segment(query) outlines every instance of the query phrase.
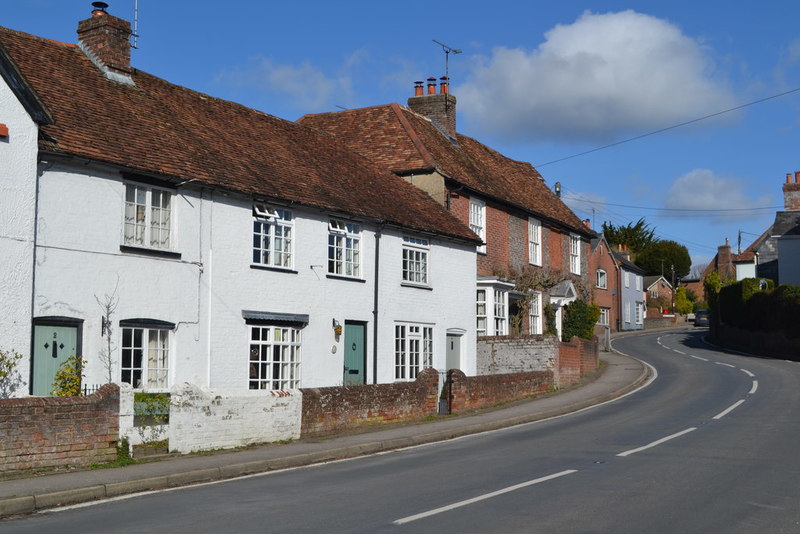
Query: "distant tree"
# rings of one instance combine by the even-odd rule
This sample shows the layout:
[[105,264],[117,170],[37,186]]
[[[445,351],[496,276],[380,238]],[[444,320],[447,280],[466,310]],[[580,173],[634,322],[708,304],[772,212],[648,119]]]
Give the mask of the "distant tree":
[[692,312],[693,308],[692,301],[688,297],[688,291],[683,287],[678,287],[675,293],[675,308],[680,314],[686,315]]
[[672,269],[674,269],[675,279],[683,278],[689,273],[691,266],[691,260],[687,248],[674,241],[665,240],[663,241],[656,241],[637,254],[635,261],[636,265],[645,270],[647,275],[663,275],[667,280],[671,281]]
[[626,245],[632,253],[637,254],[655,242],[655,228],[651,228],[644,218],[640,218],[636,223],[628,223],[627,225],[617,227],[610,223],[603,223],[602,226],[603,233],[606,239],[611,246]]

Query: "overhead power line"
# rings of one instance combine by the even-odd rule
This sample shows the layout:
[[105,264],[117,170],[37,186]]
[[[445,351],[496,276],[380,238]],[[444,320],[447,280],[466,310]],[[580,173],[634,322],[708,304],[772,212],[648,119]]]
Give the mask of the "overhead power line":
[[659,211],[682,212],[711,212],[715,213],[738,212],[749,212],[763,210],[770,210],[770,211],[782,208],[782,206],[769,206],[753,208],[737,208],[715,209],[672,208],[650,207],[619,204],[591,200],[578,198],[576,196],[575,200],[591,204],[603,205],[635,209]]
[[705,120],[757,104],[798,92],[800,92],[800,87],[744,104],[687,121],[643,134],[623,140],[592,149],[569,156],[561,158],[544,163],[533,165],[538,168],[575,158],[630,142],[678,128]]

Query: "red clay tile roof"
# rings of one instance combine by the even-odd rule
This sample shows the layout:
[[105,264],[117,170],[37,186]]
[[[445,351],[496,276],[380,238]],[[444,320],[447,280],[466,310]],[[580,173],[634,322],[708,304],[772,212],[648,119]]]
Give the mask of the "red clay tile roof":
[[449,178],[484,196],[521,208],[540,217],[548,219],[587,236],[594,236],[574,213],[547,187],[538,171],[529,163],[512,160],[470,137],[456,133],[458,145],[452,143],[426,118],[403,106],[393,104],[329,113],[307,115],[299,119],[299,123],[330,132],[344,139],[350,147],[396,173],[436,169]]
[[0,27],[0,54],[3,49],[52,116],[54,124],[40,126],[41,132],[56,141],[40,140],[40,151],[92,159],[147,173],[187,179],[250,194],[348,214],[469,241],[480,242],[471,231],[426,194],[363,157],[353,153],[332,135],[319,132],[247,107],[192,91],[134,69],[135,87],[109,81],[79,48]]

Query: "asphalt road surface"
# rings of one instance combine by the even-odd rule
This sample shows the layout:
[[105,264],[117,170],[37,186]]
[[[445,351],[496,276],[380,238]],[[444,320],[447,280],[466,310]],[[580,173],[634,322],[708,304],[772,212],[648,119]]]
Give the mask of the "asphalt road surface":
[[362,458],[53,511],[0,523],[0,533],[188,532],[463,533],[765,533],[800,533],[800,364],[715,351],[701,341],[706,329],[693,332],[658,333],[618,339],[614,348],[651,364],[658,375],[647,387],[618,400],[576,414],[436,444]]

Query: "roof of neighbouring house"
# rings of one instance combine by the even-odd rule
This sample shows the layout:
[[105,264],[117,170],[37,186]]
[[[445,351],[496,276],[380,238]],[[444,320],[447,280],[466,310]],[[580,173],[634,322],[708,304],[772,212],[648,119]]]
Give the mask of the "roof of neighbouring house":
[[612,250],[611,253],[614,259],[619,263],[620,267],[622,267],[629,271],[639,274],[644,274],[644,270],[628,259],[621,253],[617,251]]
[[158,177],[183,179],[256,196],[336,212],[475,243],[480,242],[476,235],[427,195],[366,158],[354,153],[335,137],[247,107],[190,90],[133,68],[132,75],[135,86],[109,81],[78,47],[0,27],[0,71],[20,97],[27,98],[28,105],[41,107],[39,151],[91,160]]
[[659,280],[663,280],[664,283],[671,288],[672,287],[669,281],[661,275],[653,275],[651,276],[647,276],[643,277],[644,285],[645,288],[648,289],[653,285],[657,283]]
[[442,133],[431,120],[397,103],[329,113],[305,115],[299,119],[299,123],[327,131],[343,139],[350,147],[397,174],[424,173],[436,170],[460,185],[483,196],[518,208],[565,227],[590,239],[595,235],[547,186],[539,173],[530,163],[513,160],[470,137],[456,133],[455,142]]

